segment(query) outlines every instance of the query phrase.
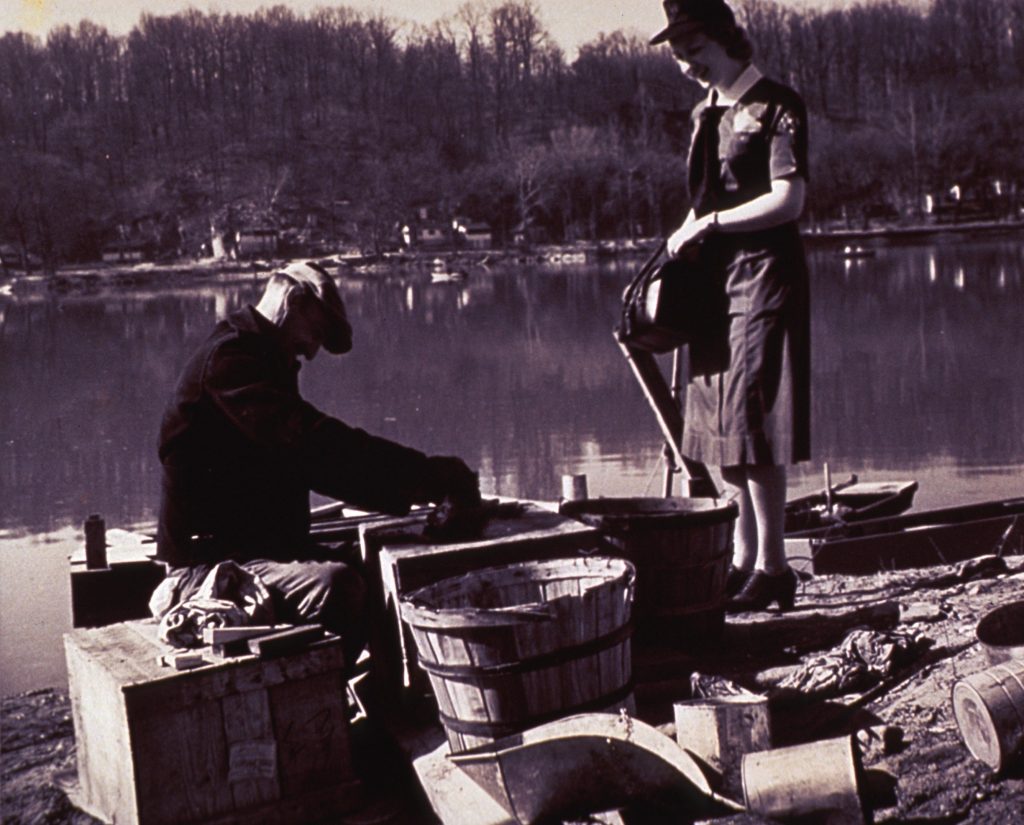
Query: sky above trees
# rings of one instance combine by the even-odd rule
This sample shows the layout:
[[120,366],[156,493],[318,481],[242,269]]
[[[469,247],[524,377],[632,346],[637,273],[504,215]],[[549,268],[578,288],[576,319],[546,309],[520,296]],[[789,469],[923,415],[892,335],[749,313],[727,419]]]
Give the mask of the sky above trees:
[[[145,12],[158,15],[172,14],[191,7],[210,12],[247,14],[259,8],[281,4],[300,14],[322,6],[345,5],[362,11],[381,12],[397,19],[428,25],[456,12],[466,0],[354,0],[340,4],[322,0],[289,0],[279,3],[274,0],[83,0],[3,0],[0,4],[0,32],[23,31],[43,37],[54,26],[66,24],[74,26],[83,18],[107,28],[112,34],[127,34]],[[663,25],[664,17],[659,0],[534,0],[534,5],[549,33],[571,58],[580,44],[593,40],[598,34],[623,29],[651,35]],[[798,7],[814,6],[823,7],[845,3],[849,0],[782,0],[783,5]]]

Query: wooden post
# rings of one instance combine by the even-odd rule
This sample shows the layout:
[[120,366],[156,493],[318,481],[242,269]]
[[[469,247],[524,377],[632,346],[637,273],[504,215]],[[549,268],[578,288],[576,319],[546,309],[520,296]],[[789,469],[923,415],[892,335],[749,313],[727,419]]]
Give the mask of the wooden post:
[[663,375],[653,354],[619,342],[618,343],[654,412],[661,432],[673,452],[673,457],[685,479],[685,494],[694,497],[718,497],[719,493],[706,466],[683,455],[681,449],[683,426],[682,414]]
[[588,493],[587,478],[586,474],[566,474],[561,477],[562,492],[561,495],[562,501],[576,501],[585,500],[589,497]]
[[[673,353],[670,393],[676,408],[681,413],[682,377],[682,353],[681,348],[676,348]],[[673,476],[679,472],[679,466],[676,461],[672,447],[667,442],[664,449],[665,469],[664,494],[666,498],[671,497],[673,488]]]
[[86,551],[86,569],[91,570],[107,568],[105,525],[104,521],[97,513],[88,516],[84,524]]

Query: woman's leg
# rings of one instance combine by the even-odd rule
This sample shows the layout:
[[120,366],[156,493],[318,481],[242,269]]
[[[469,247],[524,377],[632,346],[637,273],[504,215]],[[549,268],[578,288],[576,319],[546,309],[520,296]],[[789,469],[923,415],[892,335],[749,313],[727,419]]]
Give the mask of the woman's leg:
[[786,483],[786,469],[784,465],[721,467],[721,473],[728,497],[736,501],[739,509],[735,532],[733,562],[736,567],[745,570],[759,569],[770,574],[784,572],[788,566],[785,555],[784,533]]
[[757,528],[757,551],[756,568],[772,575],[783,573],[789,568],[785,553],[784,531],[786,489],[786,465],[758,465],[746,467],[748,492]]
[[731,494],[734,490],[740,509],[736,532],[736,566],[752,561],[753,573],[746,578],[741,587],[726,605],[729,612],[741,612],[749,610],[763,610],[776,601],[783,610],[792,608],[796,587],[795,575],[788,565],[785,553],[784,534],[786,471],[785,466],[743,466],[722,468],[722,476]]
[[733,567],[743,571],[754,571],[758,558],[758,526],[748,484],[747,467],[743,466],[721,467],[720,470],[727,498],[736,502],[738,507],[738,515],[734,532]]

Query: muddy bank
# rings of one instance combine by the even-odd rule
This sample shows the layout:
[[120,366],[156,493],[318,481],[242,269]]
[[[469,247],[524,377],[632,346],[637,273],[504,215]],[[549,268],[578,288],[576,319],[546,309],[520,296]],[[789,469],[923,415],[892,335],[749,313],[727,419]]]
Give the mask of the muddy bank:
[[50,688],[3,698],[0,719],[0,774],[2,785],[1,820],[8,825],[36,825],[40,823],[69,823],[73,825],[90,825],[98,820],[75,809],[59,786],[62,782],[75,776],[76,769],[73,724],[67,691]]
[[[1020,762],[1001,775],[971,757],[962,740],[952,712],[951,690],[956,681],[989,665],[974,635],[977,620],[995,606],[1024,596],[1024,567],[1015,556],[1004,573],[982,568],[972,575],[955,566],[860,577],[822,576],[807,582],[798,601],[798,610],[784,616],[765,614],[730,621],[726,638],[735,640],[736,648],[718,659],[718,670],[746,686],[754,687],[769,673],[795,669],[835,643],[836,633],[823,634],[819,614],[867,615],[878,606],[899,608],[899,626],[929,639],[928,649],[881,683],[822,701],[788,703],[773,720],[784,744],[834,736],[866,726],[892,726],[902,731],[901,741],[865,750],[865,766],[890,773],[898,781],[893,804],[876,812],[875,821],[901,823],[1006,823],[1020,821],[1024,807],[1024,766]],[[95,823],[94,819],[74,809],[60,788],[63,779],[75,773],[74,734],[66,691],[48,689],[4,697],[0,722],[0,763],[3,779],[3,822],[8,823]],[[720,820],[724,823],[756,823],[762,820],[746,815]],[[745,650],[740,641],[745,638],[757,642]],[[779,643],[765,646],[764,639],[774,639]]]

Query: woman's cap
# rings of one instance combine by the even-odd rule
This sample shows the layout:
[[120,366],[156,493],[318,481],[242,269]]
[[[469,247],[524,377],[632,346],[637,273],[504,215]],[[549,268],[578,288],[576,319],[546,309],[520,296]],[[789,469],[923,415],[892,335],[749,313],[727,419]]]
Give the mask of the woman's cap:
[[654,45],[692,33],[709,24],[721,22],[735,25],[735,17],[731,8],[722,0],[664,0],[663,7],[669,24],[652,37],[649,42]]
[[280,274],[289,280],[307,289],[317,300],[323,310],[328,321],[323,347],[327,351],[333,354],[342,354],[352,349],[352,331],[343,301],[335,283],[322,266],[315,262],[295,262],[280,270]]

